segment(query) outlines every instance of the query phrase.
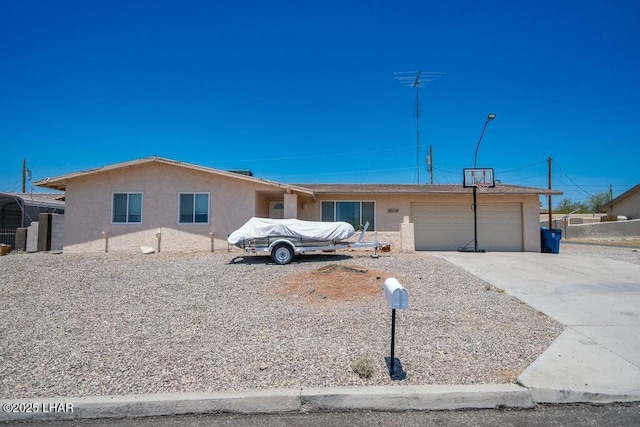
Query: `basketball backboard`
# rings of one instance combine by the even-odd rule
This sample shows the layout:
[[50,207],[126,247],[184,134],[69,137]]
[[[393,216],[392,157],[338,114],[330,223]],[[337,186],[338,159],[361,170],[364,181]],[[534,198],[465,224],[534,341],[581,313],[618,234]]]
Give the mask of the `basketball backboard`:
[[494,173],[493,168],[464,168],[463,171],[463,187],[476,187],[480,186],[487,187],[495,187],[494,177]]

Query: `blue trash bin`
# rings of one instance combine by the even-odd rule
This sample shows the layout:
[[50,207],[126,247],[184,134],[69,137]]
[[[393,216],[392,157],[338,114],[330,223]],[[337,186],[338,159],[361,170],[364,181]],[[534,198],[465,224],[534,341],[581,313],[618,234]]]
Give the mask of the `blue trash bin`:
[[559,253],[561,236],[562,236],[562,230],[558,229],[549,229],[543,228],[540,230],[541,234],[541,253],[550,253],[557,254]]

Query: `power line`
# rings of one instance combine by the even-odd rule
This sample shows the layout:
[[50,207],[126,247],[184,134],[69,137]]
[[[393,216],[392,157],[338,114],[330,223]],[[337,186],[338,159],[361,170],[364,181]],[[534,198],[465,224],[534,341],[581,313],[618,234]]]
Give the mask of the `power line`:
[[298,174],[276,175],[272,175],[272,177],[280,177],[303,176],[319,176],[334,175],[357,174],[369,172],[384,172],[391,171],[410,170],[414,167],[403,167],[401,168],[374,169],[367,170],[351,171],[329,172],[327,173],[325,172],[309,174]]
[[545,174],[541,174],[533,176],[520,178],[512,179],[511,178],[510,182],[515,182],[520,181],[537,178],[547,176],[546,172]]
[[12,185],[2,192],[17,192],[20,187],[22,178],[21,174]]
[[459,171],[457,172],[455,172],[439,168],[435,167],[432,168],[437,171],[447,173],[455,175],[460,175],[463,173]]
[[524,166],[513,169],[501,171],[497,171],[495,172],[496,174],[501,173],[507,173],[517,171],[534,166],[541,164],[546,162],[546,160],[543,160],[538,162]]
[[[242,158],[233,160],[235,162],[256,162],[265,161],[288,160],[295,160],[310,159],[332,157],[350,155],[355,155],[375,153],[383,152],[388,151],[397,151],[405,149],[412,148],[412,146],[400,146],[402,147],[397,147],[373,150],[361,151],[356,151],[336,153],[320,154],[316,155],[296,156],[281,157],[265,158],[243,159]],[[221,163],[225,162],[229,162],[232,160],[220,160]]]
[[590,196],[592,196],[594,195],[590,193],[585,190],[571,179],[558,164],[555,160],[552,160],[553,162],[568,180],[572,182],[575,186],[586,194]]
[[[539,165],[539,164],[546,163],[546,159],[541,161],[537,162],[516,168],[507,170],[495,171],[496,175],[499,174],[503,174],[516,171]],[[439,171],[441,172],[459,175],[461,173],[459,172],[455,172],[439,168],[434,167],[434,169]],[[517,178],[520,179],[528,179],[526,178]]]

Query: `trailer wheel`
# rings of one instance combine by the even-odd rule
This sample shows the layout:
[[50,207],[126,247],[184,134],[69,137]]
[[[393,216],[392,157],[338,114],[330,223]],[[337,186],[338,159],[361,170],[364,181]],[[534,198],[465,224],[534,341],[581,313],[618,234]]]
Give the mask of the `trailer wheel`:
[[275,245],[271,252],[271,257],[274,262],[281,265],[288,264],[293,258],[294,252],[290,245],[284,243],[280,243]]

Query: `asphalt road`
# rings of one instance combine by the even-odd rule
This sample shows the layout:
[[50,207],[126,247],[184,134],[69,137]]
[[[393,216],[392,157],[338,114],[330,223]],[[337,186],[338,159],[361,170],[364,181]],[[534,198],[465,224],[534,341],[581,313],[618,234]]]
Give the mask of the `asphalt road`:
[[436,425],[441,426],[545,426],[578,426],[619,427],[640,425],[640,402],[626,404],[615,404],[599,406],[589,405],[543,405],[531,410],[476,410],[454,411],[367,412],[322,412],[289,414],[243,415],[221,414],[119,419],[85,420],[64,422],[60,421],[33,423],[11,423],[6,425],[52,427],[89,426],[139,427],[156,426],[164,427],[177,426],[197,427],[202,426],[238,426],[259,427],[302,426],[343,426],[347,425],[355,427],[384,426],[396,426],[411,427]]

